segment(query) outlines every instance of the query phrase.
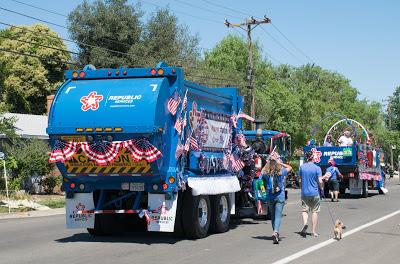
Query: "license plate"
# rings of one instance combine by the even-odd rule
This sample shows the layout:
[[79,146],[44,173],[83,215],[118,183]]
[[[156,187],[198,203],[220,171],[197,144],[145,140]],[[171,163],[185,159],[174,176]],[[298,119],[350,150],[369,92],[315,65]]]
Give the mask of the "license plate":
[[144,183],[130,183],[130,191],[143,191],[145,190],[144,185]]

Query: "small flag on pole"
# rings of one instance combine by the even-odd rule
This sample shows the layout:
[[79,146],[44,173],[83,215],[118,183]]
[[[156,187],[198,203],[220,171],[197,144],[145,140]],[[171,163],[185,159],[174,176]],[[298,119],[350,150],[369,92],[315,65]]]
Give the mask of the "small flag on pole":
[[178,107],[181,102],[181,98],[179,96],[177,92],[175,92],[171,98],[168,101],[167,107],[169,112],[174,116],[176,114]]
[[188,103],[187,94],[187,90],[186,90],[183,101],[182,107],[182,111],[185,111],[187,107]]
[[232,170],[236,172],[240,171],[244,166],[245,165],[242,160],[234,155],[231,155],[230,160],[231,158],[232,166]]
[[177,118],[177,119],[174,126],[175,129],[178,133],[180,135],[182,131],[182,118],[181,117]]
[[189,152],[190,148],[190,139],[189,137],[186,141],[186,142],[183,148],[184,148],[184,150],[186,153]]
[[190,137],[190,148],[196,151],[199,150],[199,146],[197,141],[195,137],[192,135]]
[[179,158],[183,153],[183,147],[181,143],[182,142],[178,142],[177,149],[176,147],[175,157],[177,161]]

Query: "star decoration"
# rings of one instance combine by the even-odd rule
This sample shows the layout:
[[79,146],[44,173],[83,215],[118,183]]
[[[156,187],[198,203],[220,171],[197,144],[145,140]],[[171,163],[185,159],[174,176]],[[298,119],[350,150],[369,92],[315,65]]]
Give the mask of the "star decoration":
[[96,110],[99,108],[99,104],[103,99],[103,95],[97,95],[97,92],[95,91],[91,92],[90,92],[88,96],[82,96],[80,100],[81,104],[82,102],[82,107],[80,108],[84,111],[88,111],[90,109],[95,111]]
[[316,148],[312,148],[311,150],[313,153],[313,162],[318,163],[321,161],[322,152],[317,150]]

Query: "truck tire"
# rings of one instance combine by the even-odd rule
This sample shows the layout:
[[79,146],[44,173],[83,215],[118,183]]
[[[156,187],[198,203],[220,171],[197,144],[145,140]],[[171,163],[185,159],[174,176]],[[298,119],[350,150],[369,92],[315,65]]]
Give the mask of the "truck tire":
[[363,180],[363,187],[362,194],[362,198],[367,198],[368,196],[368,182],[367,180]]
[[93,236],[99,236],[104,235],[104,233],[101,227],[100,216],[101,215],[95,215],[94,228],[87,228],[88,233]]
[[183,209],[182,213],[183,227],[185,235],[189,238],[194,239],[202,238],[207,235],[210,224],[211,212],[210,201],[208,196],[206,195],[193,196],[190,191],[185,196],[183,202]]
[[218,194],[220,195],[215,195],[210,197],[211,209],[211,215],[210,230],[213,232],[217,233],[221,233],[225,232],[229,230],[230,216],[230,208],[231,210],[229,195],[227,194]]

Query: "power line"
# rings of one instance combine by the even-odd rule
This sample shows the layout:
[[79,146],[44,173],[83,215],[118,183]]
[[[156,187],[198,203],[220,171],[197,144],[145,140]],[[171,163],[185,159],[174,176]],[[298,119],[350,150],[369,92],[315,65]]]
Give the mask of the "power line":
[[18,15],[33,19],[41,22],[55,26],[69,30],[67,29],[69,28],[62,25],[48,21],[25,14],[15,11],[11,10],[6,8],[0,7],[0,9],[11,13],[18,14]]
[[184,5],[195,8],[211,13],[216,14],[222,15],[226,17],[226,16],[235,18],[242,19],[242,17],[233,16],[225,13],[220,12],[206,8],[189,3],[179,0],[174,0],[174,2],[177,2]]
[[37,45],[38,46],[47,48],[60,51],[67,52],[75,55],[79,55],[80,54],[66,49],[64,49],[58,48],[45,45],[37,43],[38,42],[32,42],[24,40],[22,40],[15,38],[4,36],[0,36],[0,38],[3,38],[13,40],[24,43],[33,45]]
[[[28,6],[32,8],[44,11],[49,13],[54,14],[61,16],[65,18],[68,18],[68,16],[64,14],[59,13],[52,10],[47,9],[37,6],[29,4],[16,0],[9,0],[23,5],[24,5]],[[123,45],[127,47],[129,47],[131,46],[127,44],[119,41],[114,40],[107,38],[100,37],[101,40],[105,40],[110,42],[119,44]],[[67,28],[61,25],[57,25],[60,27]]]
[[217,4],[213,2],[206,0],[200,0],[214,6],[226,9],[236,13],[240,13],[246,16],[246,17],[250,16],[252,16],[239,10],[234,9],[223,5]]
[[[271,22],[271,24],[289,43],[291,45],[301,54],[306,58],[307,58],[308,61],[313,62],[313,60],[304,52],[291,41],[276,25]],[[223,5],[217,4],[208,0],[200,0],[211,5],[226,9],[234,12],[243,14],[247,16],[251,16],[250,14],[242,12],[242,11],[228,7]],[[270,57],[272,58],[271,55]]]
[[81,64],[77,63],[70,62],[61,60],[53,57],[45,57],[29,53],[25,53],[13,50],[8,49],[0,48],[0,51],[4,52],[11,53],[23,56],[33,57],[38,58],[43,60],[47,60],[59,62],[71,65],[78,66],[82,66]]
[[19,28],[19,29],[31,32],[37,34],[50,37],[53,38],[58,38],[64,41],[76,44],[93,48],[98,48],[102,50],[121,55],[128,56],[129,54],[127,53],[113,50],[98,46],[77,41],[73,41],[73,40],[60,37],[56,36],[53,36],[49,34],[38,32],[36,32],[32,30],[18,26],[13,25],[3,22],[0,21],[0,24],[15,28]]
[[[215,20],[207,18],[197,16],[189,14],[189,13],[179,11],[171,9],[169,9],[177,13],[182,14],[190,17],[205,21],[213,23],[220,24],[220,21]],[[154,3],[143,0],[140,0],[141,2],[158,7],[159,8],[166,8],[162,6]]]
[[285,39],[300,53],[305,57],[311,62],[313,62],[313,60],[305,53],[292,42],[279,28],[272,23],[271,24]]
[[293,57],[301,63],[302,63],[304,62],[300,59],[294,54],[284,46],[271,34],[267,31],[266,30],[265,28],[261,27],[262,31],[266,34],[272,38],[272,40],[276,43],[283,49]]
[[20,4],[23,5],[27,6],[40,10],[50,13],[63,17],[67,18],[68,16],[54,11],[43,8],[36,6],[26,3],[16,0],[10,0],[8,1],[12,1]]

